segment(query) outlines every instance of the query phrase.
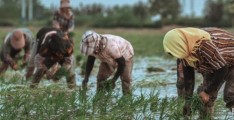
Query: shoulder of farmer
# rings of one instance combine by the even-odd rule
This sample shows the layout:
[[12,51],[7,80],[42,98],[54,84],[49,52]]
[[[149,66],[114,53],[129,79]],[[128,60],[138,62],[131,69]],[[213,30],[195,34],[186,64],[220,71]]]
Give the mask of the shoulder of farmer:
[[106,37],[107,40],[107,44],[105,49],[103,50],[106,51],[108,55],[115,59],[121,57],[120,51],[119,38],[118,36],[107,34],[101,36]]
[[26,32],[25,37],[26,43],[29,43],[30,45],[30,41],[31,43],[34,39],[34,38],[32,34],[27,34]]
[[4,37],[3,42],[3,46],[6,47],[10,47],[11,45],[10,44],[10,40],[12,36],[12,32],[10,32]]
[[218,68],[222,68],[221,67],[226,65],[227,63],[225,59],[223,57],[219,51],[219,48],[217,47],[216,46],[212,41],[203,41],[201,44],[200,50],[202,57],[203,55],[211,66],[218,69]]
[[206,60],[213,59],[214,59],[215,56],[220,56],[219,51],[218,53],[218,49],[212,41],[202,41],[200,44],[198,51],[195,53],[200,55],[198,56],[200,56],[206,59]]
[[[111,41],[113,41],[110,48],[111,50],[108,52],[112,53],[113,56],[111,57],[115,58],[119,58],[123,56],[126,58],[127,58],[134,55],[133,47],[132,46],[130,42],[119,36],[112,36],[113,40]],[[109,40],[108,43],[110,42],[111,43]],[[114,47],[115,49],[115,50],[113,49]]]
[[110,41],[114,43],[115,44],[119,45],[120,46],[131,45],[131,43],[125,39],[119,36],[107,34],[103,35],[105,37],[108,39],[108,43]]
[[113,35],[107,34],[105,35],[101,35],[104,37],[106,37],[107,41],[107,47],[111,48],[109,49],[120,50],[120,48],[124,46],[126,44],[123,44],[127,41],[121,37]]
[[129,53],[134,54],[134,51],[132,46],[130,42],[127,40],[119,36],[116,36],[116,44],[118,47],[118,48],[120,51],[125,53],[126,52],[131,52]]
[[[200,43],[199,50],[203,52],[204,53],[214,54],[214,52],[219,52],[218,51],[219,48],[213,43],[214,42],[207,40],[205,40]],[[212,52],[210,51],[214,51]]]

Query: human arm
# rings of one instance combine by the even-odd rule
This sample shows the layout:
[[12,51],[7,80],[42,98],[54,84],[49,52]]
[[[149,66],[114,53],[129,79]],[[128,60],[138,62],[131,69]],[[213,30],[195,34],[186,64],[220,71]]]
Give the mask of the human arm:
[[[192,92],[194,89],[194,85],[195,77],[194,75],[195,73],[193,68],[187,65],[186,66],[183,62],[185,61],[182,59],[177,59],[177,81],[176,85],[179,98],[180,97],[192,96],[193,92]],[[185,91],[185,87],[186,87],[189,86],[187,90],[188,91]],[[189,84],[187,84],[185,86],[185,82]]]
[[206,103],[208,102],[210,98],[210,94],[214,91],[218,89],[219,89],[219,85],[220,87],[223,82],[225,76],[228,70],[228,67],[226,66],[223,67],[217,70],[213,73],[213,76],[210,81],[212,82],[206,86],[204,90],[205,91],[200,92],[199,95],[203,102]]
[[184,92],[185,104],[183,108],[183,114],[186,115],[191,115],[191,102],[190,102],[193,95],[194,88],[195,82],[195,73],[193,68],[189,66],[183,66],[184,82]]
[[125,60],[123,56],[114,60],[116,61],[118,65],[117,70],[113,78],[112,77],[113,82],[116,82],[119,77],[123,72],[125,68],[126,64],[125,66]]
[[15,60],[11,57],[10,53],[12,49],[9,41],[10,40],[6,40],[4,41],[8,41],[7,42],[3,44],[3,49],[2,50],[4,51],[2,51],[4,62],[5,62],[10,65],[12,69],[17,70],[18,69],[18,65],[17,65]]
[[184,73],[185,90],[185,100],[189,100],[193,95],[194,88],[195,82],[195,73],[193,68],[189,66],[187,66],[182,69],[184,69],[183,73]]
[[83,88],[87,88],[87,84],[89,80],[89,77],[94,65],[95,61],[95,57],[93,56],[88,56],[87,63],[86,62],[85,76],[84,80],[82,82],[82,86]]
[[[223,81],[228,69],[227,64],[227,63],[223,57],[220,53],[218,48],[211,42],[205,42],[201,44],[200,51],[201,55],[204,60],[204,63],[208,63],[206,64],[210,67],[209,68],[213,70],[213,75],[209,80],[210,85],[209,83],[207,86],[205,86],[204,90],[199,93],[199,95],[203,102],[206,103],[209,101],[209,95],[214,91],[220,88],[219,87],[223,82],[221,81]],[[205,69],[206,66],[202,68]]]

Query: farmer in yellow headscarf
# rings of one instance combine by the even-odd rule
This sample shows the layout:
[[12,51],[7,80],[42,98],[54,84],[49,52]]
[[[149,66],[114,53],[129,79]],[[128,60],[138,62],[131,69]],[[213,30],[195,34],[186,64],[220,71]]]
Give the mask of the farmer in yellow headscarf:
[[178,58],[181,58],[186,60],[190,66],[195,67],[194,64],[197,60],[198,59],[191,55],[194,53],[196,49],[200,44],[203,40],[211,41],[209,33],[200,29],[192,28],[182,28],[180,29],[175,29],[170,31],[165,35],[164,40],[163,42],[165,51],[169,53]]
[[[165,35],[163,42],[164,48],[166,52],[177,58],[181,60],[184,66],[188,66],[196,70],[201,73],[204,77],[204,82],[207,82],[211,84],[205,84],[204,89],[200,91],[199,95],[204,104],[204,109],[211,109],[205,112],[213,113],[213,103],[217,96],[217,92],[220,88],[223,83],[225,78],[226,84],[224,92],[224,99],[226,103],[226,107],[230,108],[234,108],[234,97],[230,97],[234,95],[234,88],[230,86],[234,86],[234,73],[231,71],[234,70],[233,63],[234,58],[234,54],[229,54],[234,52],[234,37],[232,34],[220,29],[214,28],[209,28],[203,29],[193,28],[177,28],[170,31]],[[190,91],[187,89],[190,89],[188,84],[185,87],[185,91]],[[189,99],[191,96],[185,96],[186,99]],[[189,76],[184,73],[184,77]],[[188,83],[193,83],[186,81]],[[195,86],[190,86],[191,87]]]

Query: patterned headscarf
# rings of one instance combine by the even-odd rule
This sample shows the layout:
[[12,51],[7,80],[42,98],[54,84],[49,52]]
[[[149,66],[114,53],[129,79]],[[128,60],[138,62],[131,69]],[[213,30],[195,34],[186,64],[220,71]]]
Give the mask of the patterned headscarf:
[[194,63],[198,60],[198,59],[193,56],[192,53],[193,53],[197,50],[196,48],[200,45],[201,41],[206,40],[210,40],[211,42],[210,34],[207,32],[203,30],[197,28],[193,28],[189,27],[190,28],[179,28],[171,30],[168,32],[166,34],[163,41],[163,45],[166,52],[172,54],[174,57],[182,59],[185,59],[187,62],[191,67],[195,67]]
[[83,34],[82,39],[80,45],[80,50],[82,54],[88,55],[92,55],[96,52],[99,52],[105,48],[106,46],[107,39],[103,38],[101,35],[96,33],[97,32],[91,31],[87,31]]

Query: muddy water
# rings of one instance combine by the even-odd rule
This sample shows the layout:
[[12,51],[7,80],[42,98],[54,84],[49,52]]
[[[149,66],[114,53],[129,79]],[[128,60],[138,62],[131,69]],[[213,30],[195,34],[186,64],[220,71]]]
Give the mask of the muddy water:
[[[176,61],[174,60],[169,60],[157,57],[146,57],[144,58],[135,58],[132,74],[133,82],[132,80],[133,90],[133,94],[135,95],[139,95],[143,93],[146,95],[150,94],[152,91],[157,92],[159,93],[159,97],[163,98],[164,97],[172,97],[177,96],[176,86]],[[98,64],[97,64],[93,71],[89,82],[90,88],[90,90],[94,92],[96,88],[96,76],[98,69]],[[77,74],[77,84],[81,86],[81,81],[83,80],[83,76]],[[121,82],[119,79],[117,83],[117,88],[116,92],[122,91],[121,90]],[[77,67],[76,72],[76,73],[80,73],[80,69],[78,68]],[[148,68],[152,68],[154,70],[149,71]]]
[[[169,97],[176,97],[177,95],[176,82],[176,60],[173,60],[165,59],[157,57],[146,57],[142,58],[135,58],[133,67],[132,76],[133,82],[132,80],[133,95],[137,95],[143,94],[147,96],[153,92],[159,93],[158,94],[160,98]],[[88,92],[92,94],[94,94],[96,90],[96,76],[98,71],[99,61],[96,61],[96,63],[93,70],[88,83],[89,90]],[[80,75],[81,71],[79,67],[75,69],[76,76],[76,80],[78,87],[81,87],[82,81],[84,77],[83,75]],[[119,79],[116,84],[115,94],[122,94],[121,87],[121,82]],[[202,81],[202,77],[200,74],[196,74],[196,79],[195,90]],[[47,80],[42,80],[40,83],[41,86],[48,86],[55,83]],[[64,78],[59,83],[59,84],[63,83],[62,84],[66,85]],[[19,76],[20,72],[14,72],[15,76]],[[12,78],[12,73],[9,73],[5,75],[7,76],[11,76]],[[154,68],[153,69],[152,71],[147,70],[150,68]],[[220,97],[222,94],[222,89],[220,92]],[[23,73],[25,72],[24,70]]]
[[[146,57],[142,58],[135,58],[133,67],[132,76],[133,94],[138,95],[142,93],[146,94],[144,95],[150,94],[151,91],[158,92],[160,97],[172,97],[177,96],[176,85],[175,87],[176,81],[176,61],[174,60],[169,60],[157,57]],[[17,76],[17,80],[13,80],[12,84],[11,85],[19,84],[23,85],[21,84],[26,81],[22,80],[24,79],[23,75],[25,74],[25,70],[19,71],[13,71],[9,70],[4,74],[4,78],[11,79]],[[97,61],[90,77],[89,83],[88,83],[90,90],[91,93],[94,93],[96,89],[96,76],[98,71],[99,61]],[[80,67],[75,68],[76,77],[76,81],[78,86],[80,87],[82,83],[84,76],[79,74],[81,73]],[[55,83],[52,82],[47,80],[43,80],[40,82],[40,86],[47,86]],[[117,92],[121,93],[121,82],[119,79],[117,82],[116,88],[117,87],[115,92]],[[61,78],[64,80],[59,81],[58,85],[59,84],[65,82],[64,78]],[[152,70],[148,70],[149,68],[154,69]]]
[[[173,60],[166,60],[162,58],[142,58],[140,59],[136,59],[136,61],[133,68],[133,86],[136,86],[138,89],[135,90],[134,94],[139,94],[142,92],[146,93],[144,94],[149,94],[152,89],[159,93],[159,97],[169,97],[176,96],[176,89],[175,85],[176,81],[176,69],[175,71],[176,66],[176,62]],[[149,68],[157,68],[162,70],[160,71],[148,71]]]
[[[147,58],[136,58],[133,67],[132,75],[133,81],[132,80],[133,90],[133,94],[135,95],[139,95],[143,93],[146,95],[151,93],[153,89],[155,91],[153,92],[158,92],[160,97],[172,97],[177,95],[176,90],[175,84],[176,82],[176,72],[175,67],[176,69],[176,64],[174,60],[166,60],[162,58],[158,58],[154,57],[155,58],[151,58],[145,57]],[[92,74],[90,78],[89,85],[90,91],[95,92],[96,86],[96,77],[98,70],[98,64],[95,65],[97,66],[93,69]],[[116,87],[116,92],[121,92],[121,81],[119,80],[118,79]],[[83,78],[84,77],[78,74],[77,75],[77,85],[81,85]],[[150,71],[146,70],[149,68],[153,68],[160,69],[160,71]],[[80,69],[78,68],[77,67],[76,72],[76,73],[80,73]]]

